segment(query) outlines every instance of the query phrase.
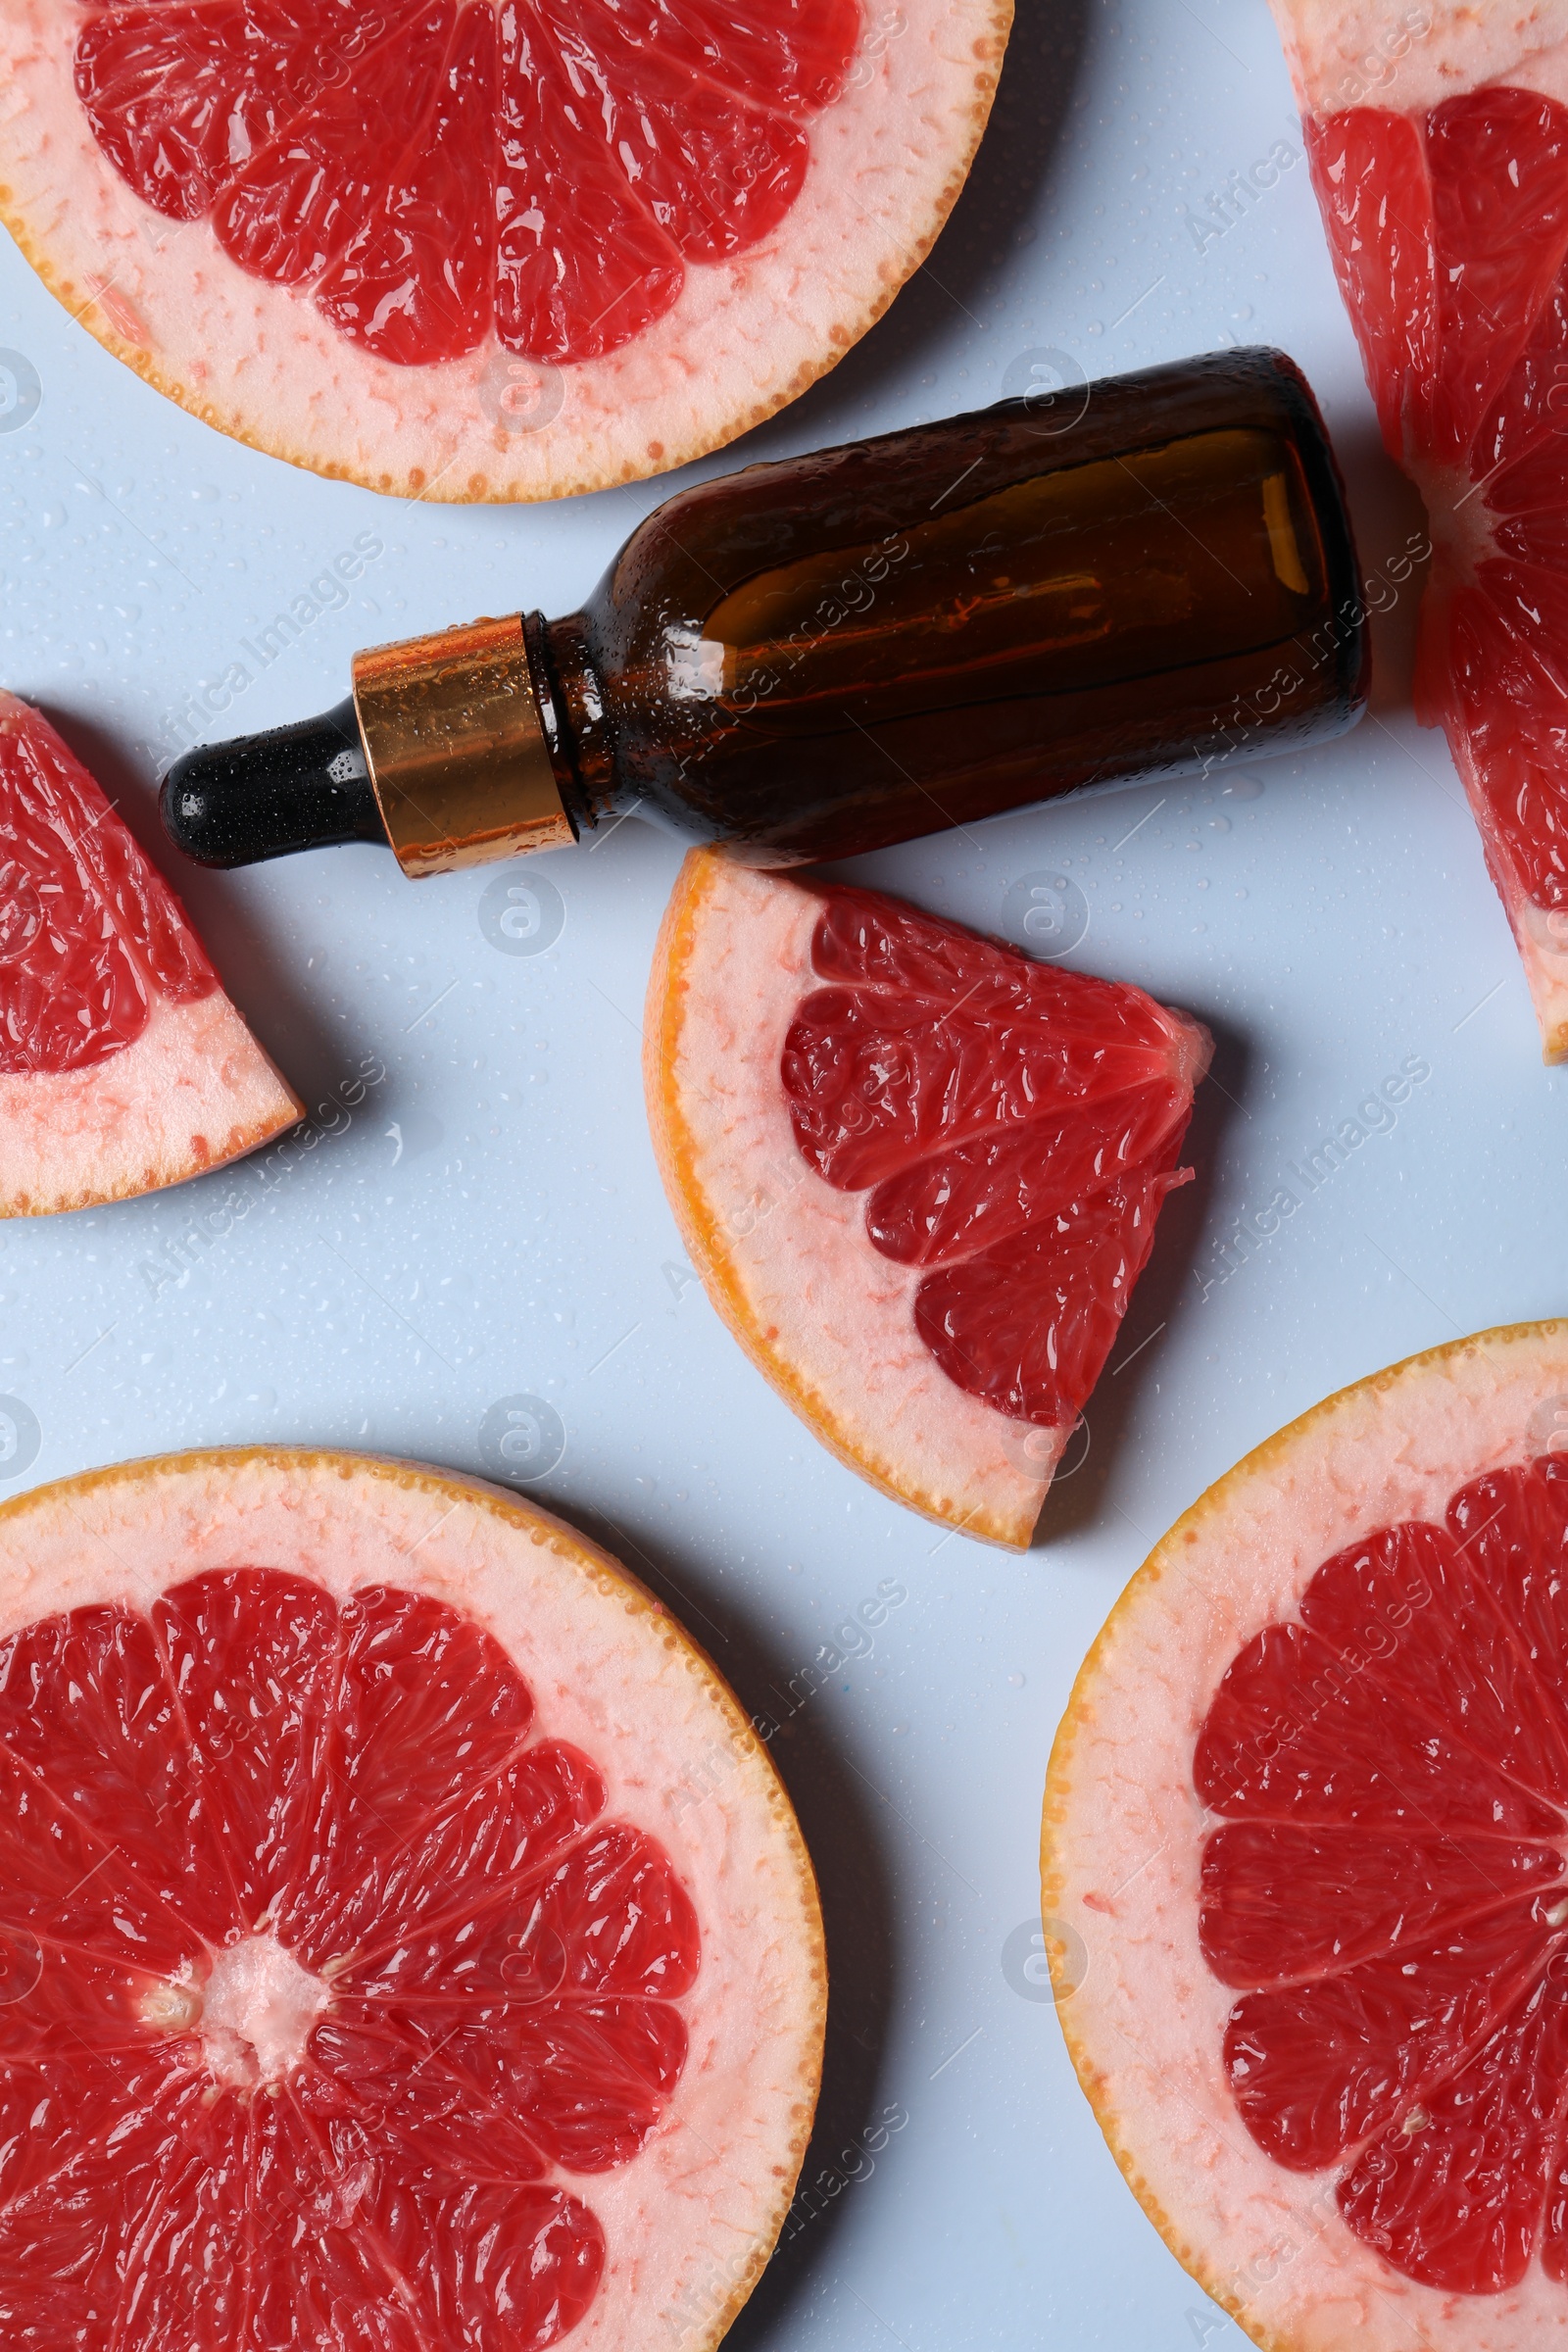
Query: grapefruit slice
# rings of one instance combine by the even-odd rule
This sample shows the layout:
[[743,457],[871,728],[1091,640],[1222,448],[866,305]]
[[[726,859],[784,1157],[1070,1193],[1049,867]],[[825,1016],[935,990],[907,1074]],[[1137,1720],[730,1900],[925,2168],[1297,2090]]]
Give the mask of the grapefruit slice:
[[451,500],[547,498],[643,476],[715,449],[797,395],[861,335],[927,253],[961,185],[988,113],[1010,22],[1012,0],[908,0],[880,13],[854,0],[0,0],[0,215],[49,286],[109,349],[206,420],[279,457],[386,491]]
[[1568,1323],[1497,1330],[1428,1352],[1335,1396],[1249,1456],[1179,1520],[1129,1586],[1080,1674],[1051,1760],[1042,1877],[1064,2030],[1081,2081],[1128,2180],[1180,2260],[1258,2342],[1280,2352],[1428,2346],[1435,2352],[1515,2352],[1560,2342],[1568,2326]]
[[530,1505],[462,1478],[343,1454],[243,1450],[148,1461],[36,1490],[0,1513],[0,2333],[15,2346],[515,2352],[639,2352],[714,2344],[766,2260],[792,2194],[818,2084],[825,1976],[814,1881],[787,1799],[754,1730],[704,1655],[613,1561]]
[[656,950],[645,1030],[645,1077],[656,1154],[690,1257],[711,1299],[753,1360],[824,1444],[885,1493],[939,1521],[1005,1545],[1027,1545],[1054,1469],[1113,1342],[1167,1193],[1192,1175],[1175,1163],[1211,1047],[1205,1030],[1137,990],[1050,965],[870,890],[802,883],[697,850],[684,862]]
[[301,1119],[303,1108],[225,996],[183,910],[91,776],[38,712],[0,691],[0,1216],[50,1213],[170,1186],[245,1153]]
[[1352,318],[1387,447],[1422,490],[1435,551],[1419,627],[1416,715],[1444,727],[1480,828],[1488,864],[1514,929],[1550,1062],[1568,1057],[1568,609],[1562,574],[1568,524],[1568,18],[1560,7],[1493,10],[1451,0],[1396,15],[1349,0],[1274,0],[1302,111],[1310,165],[1343,294]]

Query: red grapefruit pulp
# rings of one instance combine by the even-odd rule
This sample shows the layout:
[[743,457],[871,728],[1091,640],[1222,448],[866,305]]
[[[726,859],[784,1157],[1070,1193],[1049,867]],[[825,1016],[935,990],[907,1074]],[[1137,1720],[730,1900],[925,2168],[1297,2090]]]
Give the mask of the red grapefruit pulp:
[[1335,2200],[1350,2230],[1413,2279],[1459,2293],[1494,2293],[1523,2278],[1539,2242],[1548,2276],[1568,2278],[1568,2201],[1555,2189],[1568,2117],[1568,1716],[1560,1697],[1568,1636],[1559,1579],[1568,1544],[1568,1463],[1549,1458],[1488,1473],[1455,1490],[1441,1520],[1379,1528],[1315,1570],[1292,1618],[1263,1629],[1233,1660],[1200,1729],[1194,1769],[1199,1797],[1221,1821],[1205,1841],[1200,1937],[1214,1975],[1241,1994],[1226,2025],[1224,2062],[1239,2111],[1257,2144],[1278,2163],[1303,2172],[1341,2166]]
[[820,1938],[810,1876],[785,1796],[733,1698],[664,1615],[606,1558],[534,1510],[467,1483],[348,1456],[245,1453],[149,1463],[37,1492],[0,1516],[0,2325],[13,2345],[240,2352],[539,2352],[563,2339],[615,2350],[715,2341],[765,2259],[791,2194],[814,2096],[821,2004]]
[[230,1004],[181,907],[94,781],[38,712],[0,691],[0,1215],[38,1213],[83,1205],[172,1184],[243,1153],[296,1123],[304,1111]]
[[915,1508],[998,1542],[1026,1544],[1054,1467],[1114,1340],[1167,1194],[1189,1175],[1175,1164],[1210,1048],[1205,1031],[1135,989],[1048,964],[870,890],[803,884],[698,851],[687,859],[667,913],[650,988],[645,1068],[656,1150],[694,1264],[743,1346],[816,1433],[856,1468]]
[[0,140],[7,219],[31,258],[112,347],[214,422],[320,469],[447,498],[543,496],[660,469],[731,437],[804,388],[871,321],[928,248],[956,194],[987,113],[1010,12],[1005,0],[915,0],[876,22],[850,0],[9,0],[0,14],[0,56],[16,98]]
[[1427,2344],[1442,2352],[1514,2352],[1560,2339],[1568,2317],[1568,1332],[1540,1324],[1454,1343],[1335,1396],[1239,1465],[1176,1525],[1127,1590],[1080,1677],[1053,1757],[1046,1811],[1045,1901],[1059,1959],[1081,1938],[1061,2015],[1081,2078],[1122,2167],[1182,2260],[1263,2345]]
[[[1302,108],[1313,178],[1388,448],[1423,491],[1435,553],[1420,623],[1417,715],[1445,728],[1479,824],[1489,866],[1515,930],[1550,1061],[1568,1057],[1568,600],[1562,573],[1568,539],[1568,76],[1559,13],[1445,6],[1396,16],[1311,0],[1275,0]],[[1345,91],[1364,91],[1370,78],[1386,102],[1344,105]]]

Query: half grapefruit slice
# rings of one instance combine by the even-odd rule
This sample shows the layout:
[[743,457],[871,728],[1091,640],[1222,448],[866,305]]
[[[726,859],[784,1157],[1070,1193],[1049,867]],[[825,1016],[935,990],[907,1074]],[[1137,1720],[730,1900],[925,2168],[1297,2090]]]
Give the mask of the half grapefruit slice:
[[804,884],[700,850],[686,858],[658,943],[645,1025],[645,1076],[656,1152],[684,1242],[711,1299],[753,1360],[824,1444],[883,1491],[937,1520],[1005,1545],[1026,1545],[1061,1453],[1113,1342],[1167,1194],[1192,1174],[1175,1163],[1211,1045],[1202,1028],[1137,990],[1048,964],[870,890]]
[[787,1798],[752,1727],[704,1655],[614,1562],[532,1506],[468,1481],[354,1455],[248,1450],[142,1462],[40,1490],[0,1510],[0,2324],[7,2344],[406,2352],[710,2347],[765,2263],[794,2189],[817,2085],[825,1982],[815,1885]]
[[1428,2345],[1435,2352],[1516,2352],[1560,2342],[1568,2326],[1568,1324],[1497,1330],[1425,1353],[1332,1397],[1244,1460],[1179,1520],[1129,1586],[1080,1674],[1053,1753],[1045,1809],[1042,1885],[1063,2024],[1080,2079],[1124,2174],[1178,2258],[1258,2342],[1276,2352]]
[[1427,506],[1435,556],[1419,623],[1416,714],[1445,728],[1524,962],[1549,1062],[1568,1057],[1568,605],[1563,579],[1568,514],[1568,22],[1560,8],[1484,9],[1455,0],[1396,13],[1347,0],[1272,0],[1289,52],[1316,189],[1388,449],[1417,483]]
[[452,500],[549,498],[657,472],[721,445],[797,395],[865,331],[929,249],[962,183],[987,116],[1010,21],[1012,0],[908,0],[881,13],[852,0],[4,0],[0,7],[0,215],[52,289],[113,352],[212,424],[294,462],[392,492]]
[[37,711],[0,691],[0,1216],[49,1213],[170,1186],[248,1152],[300,1120],[304,1110],[226,997],[182,909],[98,786]]

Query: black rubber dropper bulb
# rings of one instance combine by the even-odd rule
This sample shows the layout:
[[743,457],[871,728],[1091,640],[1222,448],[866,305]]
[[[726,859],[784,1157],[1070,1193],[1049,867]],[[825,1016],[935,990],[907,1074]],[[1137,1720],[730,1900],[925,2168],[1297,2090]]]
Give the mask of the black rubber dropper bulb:
[[1353,725],[1366,701],[1369,633],[1337,463],[1309,386],[1286,354],[1260,347],[1207,355],[703,481],[680,491],[639,524],[580,611],[558,619],[518,612],[357,657],[352,700],[320,720],[180,759],[164,787],[164,818],[176,844],[207,863],[236,864],[332,841],[385,840],[411,877],[570,844],[632,813],[762,865],[838,859],[1093,788],[1302,749]]
[[177,760],[165,778],[161,794],[162,823],[172,842],[196,862],[213,867],[237,867],[318,846],[363,841],[387,844],[388,839],[366,765],[352,695],[325,714],[232,742],[199,747]]

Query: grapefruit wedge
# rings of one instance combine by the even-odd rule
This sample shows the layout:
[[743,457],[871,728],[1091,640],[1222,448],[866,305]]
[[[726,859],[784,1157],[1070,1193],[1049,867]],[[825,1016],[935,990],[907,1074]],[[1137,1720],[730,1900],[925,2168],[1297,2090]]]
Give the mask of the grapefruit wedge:
[[1052,1757],[1045,1811],[1042,1886],[1065,2034],[1082,2082],[1121,2168],[1179,2260],[1269,2352],[1428,2347],[1434,2352],[1536,2352],[1568,2331],[1568,1323],[1497,1330],[1422,1354],[1332,1397],[1248,1457],[1181,1518],[1127,1588],[1080,1674]]
[[346,1454],[238,1450],[137,1463],[37,1491],[0,1510],[0,2327],[7,2345],[240,2352],[667,2352],[714,2344],[764,2263],[791,2197],[816,2096],[825,1982],[815,1886],[787,1798],[752,1727],[706,1658],[616,1563],[530,1505],[464,1479]]
[[884,1492],[944,1524],[1008,1546],[1027,1545],[1053,1474],[1113,1342],[1167,1193],[1191,1176],[1176,1160],[1211,1047],[1205,1030],[1135,989],[1050,965],[870,890],[802,883],[701,850],[688,856],[663,922],[649,992],[644,1067],[655,1150],[685,1245],[712,1301],[760,1369],[826,1446]]
[[864,331],[926,254],[956,196],[987,117],[1011,16],[1011,0],[0,0],[0,215],[51,288],[111,350],[211,423],[276,455],[387,491],[452,500],[549,498],[657,472],[721,445],[797,395]]
[[0,691],[0,1216],[38,1214],[97,1203],[174,1184],[252,1150],[301,1119],[303,1108],[228,1001],[182,909],[95,782],[38,711]]
[[1418,485],[1427,507],[1435,554],[1419,625],[1416,714],[1445,729],[1524,962],[1548,1062],[1568,1058],[1568,594],[1562,566],[1568,547],[1568,12],[1559,4],[1514,9],[1448,0],[1407,11],[1348,0],[1274,0],[1302,112],[1312,175],[1388,448]]

